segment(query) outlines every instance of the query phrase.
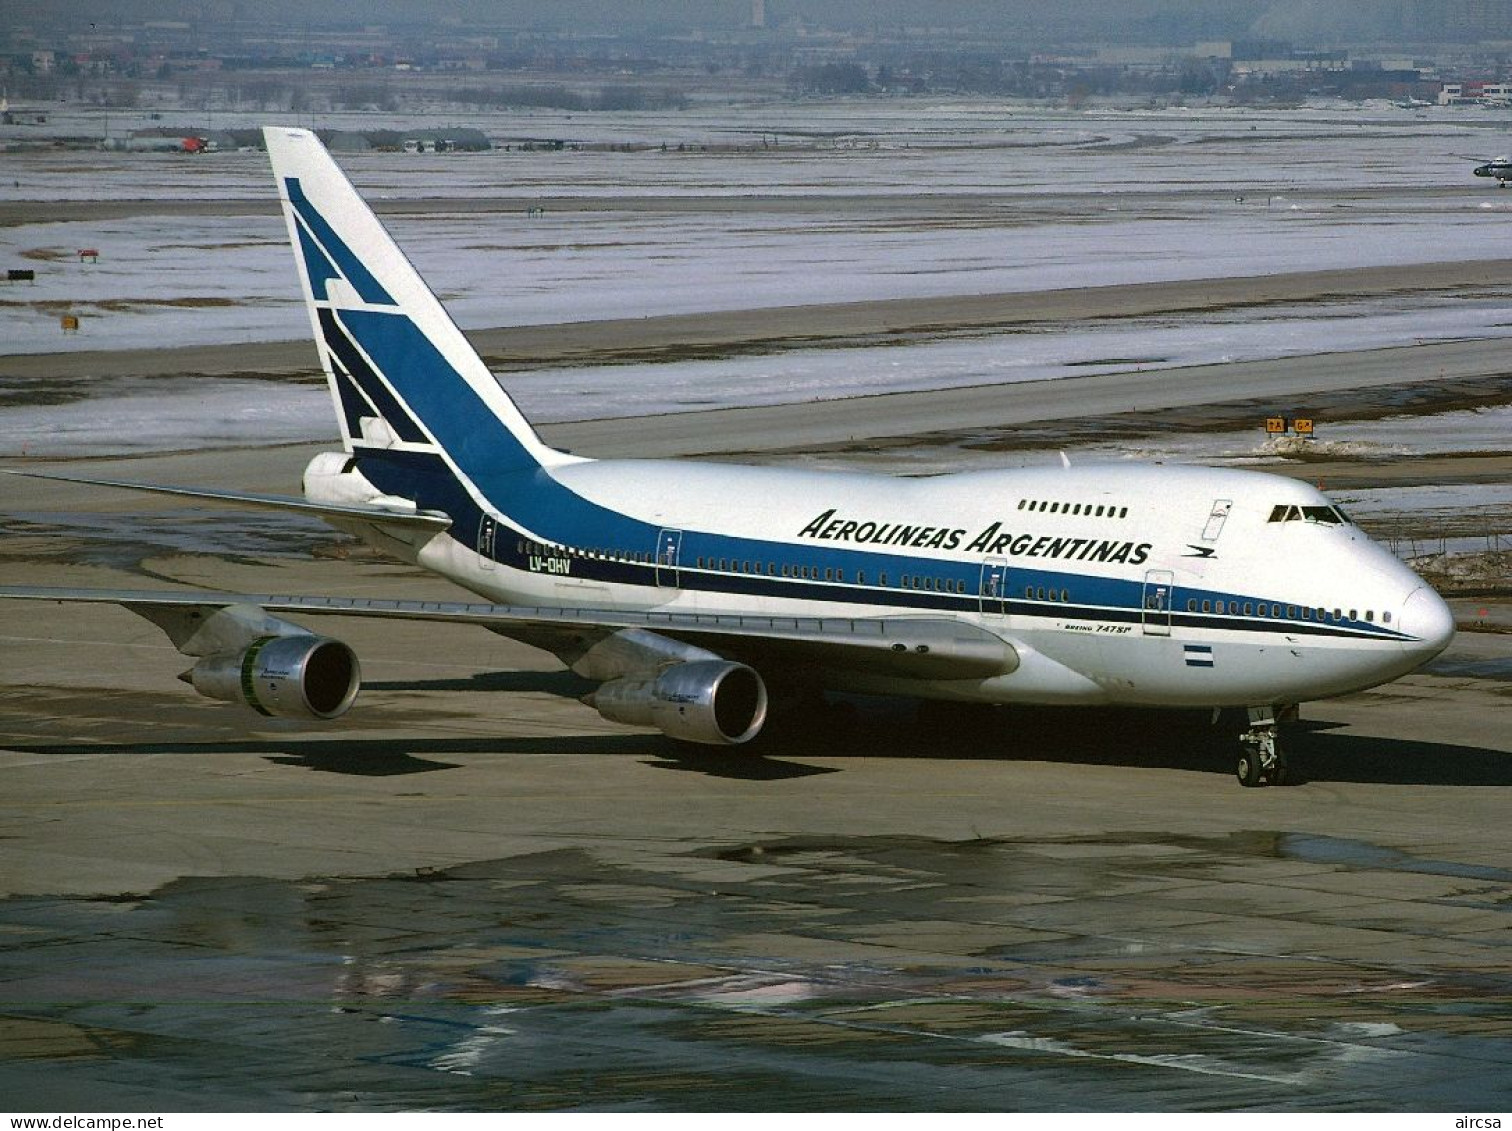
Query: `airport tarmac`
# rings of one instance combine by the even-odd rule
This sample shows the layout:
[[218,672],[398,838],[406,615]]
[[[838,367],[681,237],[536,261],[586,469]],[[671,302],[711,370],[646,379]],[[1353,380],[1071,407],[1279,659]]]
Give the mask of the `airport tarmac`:
[[[47,1110],[1237,1110],[1485,1112],[1512,1108],[1512,849],[1505,834],[1512,789],[1512,734],[1505,725],[1512,652],[1508,601],[1496,593],[1455,601],[1465,632],[1429,669],[1371,692],[1307,706],[1289,736],[1296,785],[1245,791],[1202,720],[1181,714],[1031,711],[917,714],[905,704],[864,703],[793,721],[751,751],[694,750],[603,720],[576,698],[588,689],[549,656],[479,630],[353,621],[326,624],[362,657],[366,689],[348,717],[318,729],[273,723],[197,697],[174,678],[186,663],[152,626],[119,609],[8,602],[0,622],[0,998],[0,1090],[16,1108]],[[319,527],[35,480],[6,481],[0,584],[203,586],[240,591],[455,596],[445,584],[360,551]],[[312,448],[274,447],[87,462],[88,473],[290,491]],[[697,446],[722,450],[844,447],[849,434],[791,431],[813,405],[697,416]],[[638,455],[685,451],[687,430],[647,422],[556,426],[551,438],[592,454],[611,432]],[[931,428],[887,398],[866,398],[872,436],[905,437]],[[1388,359],[1406,389],[1438,376],[1432,346]],[[1003,399],[982,394],[951,419],[996,424]],[[1088,421],[1085,400],[1069,396],[1037,418]],[[1451,459],[1414,475],[1450,476],[1469,464]],[[1474,478],[1505,477],[1505,461],[1482,460]],[[1391,482],[1391,463],[1355,473]]]

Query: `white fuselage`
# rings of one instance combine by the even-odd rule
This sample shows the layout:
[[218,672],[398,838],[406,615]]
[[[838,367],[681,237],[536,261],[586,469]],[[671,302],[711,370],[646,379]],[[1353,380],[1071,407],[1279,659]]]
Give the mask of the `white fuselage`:
[[[1111,465],[905,478],[657,461],[570,461],[547,472],[560,502],[545,501],[525,514],[508,498],[474,496],[479,516],[417,546],[411,559],[494,601],[508,604],[770,617],[956,619],[1007,640],[1019,658],[1014,670],[985,678],[928,681],[846,671],[820,673],[828,687],[971,701],[1209,706],[1295,703],[1359,690],[1403,675],[1442,650],[1452,635],[1452,617],[1437,594],[1307,485],[1272,475],[1195,467]],[[306,488],[313,500],[350,502],[376,491],[360,473],[325,474],[312,465]],[[389,551],[396,542],[370,528],[367,533]]]

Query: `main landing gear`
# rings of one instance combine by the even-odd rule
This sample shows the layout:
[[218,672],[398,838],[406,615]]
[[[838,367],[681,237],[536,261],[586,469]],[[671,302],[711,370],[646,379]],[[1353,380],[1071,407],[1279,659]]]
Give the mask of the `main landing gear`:
[[1295,705],[1280,707],[1265,706],[1248,708],[1249,727],[1240,737],[1241,750],[1235,774],[1242,786],[1283,785],[1287,782],[1288,771],[1286,757],[1278,742],[1278,723],[1283,719],[1295,717],[1297,711]]

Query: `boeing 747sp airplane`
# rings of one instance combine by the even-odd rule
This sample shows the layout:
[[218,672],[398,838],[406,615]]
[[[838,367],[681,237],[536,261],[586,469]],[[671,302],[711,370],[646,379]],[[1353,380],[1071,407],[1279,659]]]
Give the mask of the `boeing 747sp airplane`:
[[1454,633],[1451,614],[1439,596],[1316,490],[1285,477],[1192,467],[1070,467],[903,478],[650,460],[592,460],[553,449],[542,441],[313,134],[296,128],[264,131],[321,361],[333,396],[343,447],[309,463],[302,499],[114,482],[109,484],[313,514],[401,559],[431,569],[480,596],[475,604],[212,593],[5,589],[0,596],[115,602],[155,622],[195,664],[186,676],[200,693],[280,716],[330,720],[348,710],[359,690],[359,664],[348,646],[282,619],[305,612],[474,624],[548,650],[600,687],[588,700],[603,716],[697,743],[735,746],[756,737],[768,715],[768,693],[831,690],[979,703],[1248,709],[1237,774],[1246,786],[1285,780],[1276,727],[1300,702],[1359,691],[1404,675],[1444,650]]

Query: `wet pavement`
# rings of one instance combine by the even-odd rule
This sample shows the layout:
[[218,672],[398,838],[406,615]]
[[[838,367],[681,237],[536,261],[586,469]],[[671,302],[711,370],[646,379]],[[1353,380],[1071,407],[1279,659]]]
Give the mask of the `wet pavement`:
[[1508,950],[1512,871],[1409,855],[1339,838],[1253,832],[1214,838],[1125,836],[944,841],[897,837],[803,837],[651,854],[568,848],[376,878],[182,878],[152,892],[101,899],[16,898],[1,904],[0,1090],[36,1108],[666,1110],[1505,1110],[1512,1101],[1512,960]]

